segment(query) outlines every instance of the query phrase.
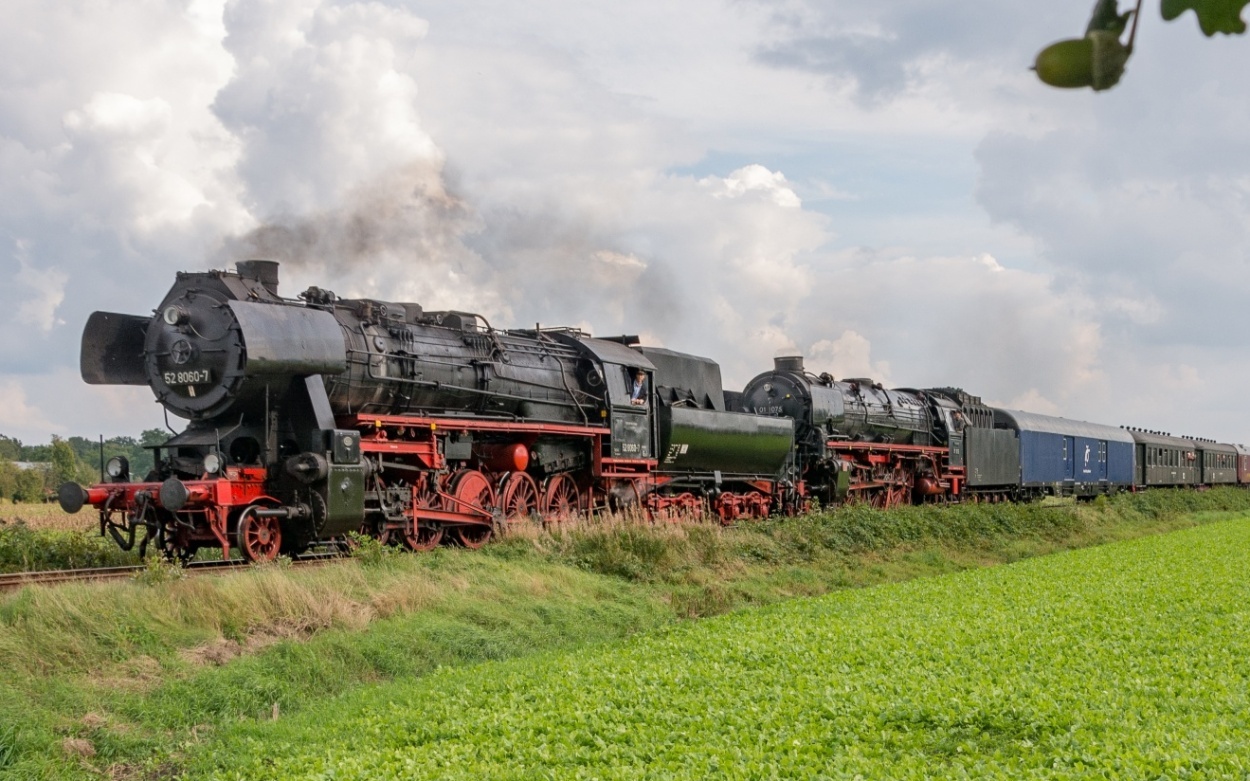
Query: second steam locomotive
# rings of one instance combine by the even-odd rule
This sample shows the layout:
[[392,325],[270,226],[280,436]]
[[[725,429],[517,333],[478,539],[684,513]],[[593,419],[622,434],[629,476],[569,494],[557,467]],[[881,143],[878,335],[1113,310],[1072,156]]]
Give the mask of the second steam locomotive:
[[89,384],[148,385],[164,409],[189,423],[156,449],[155,469],[138,480],[121,457],[108,462],[105,481],[87,488],[69,482],[60,491],[61,505],[71,513],[89,504],[98,511],[100,527],[124,548],[156,546],[164,556],[186,559],[205,546],[261,562],[360,532],[422,551],[447,540],[477,548],[506,525],[534,517],[551,521],[600,510],[633,511],[657,517],[711,514],[725,523],[858,499],[881,507],[975,496],[1017,498],[1052,492],[1088,496],[1140,485],[1234,483],[1250,480],[1250,453],[1245,448],[994,409],[958,389],[889,390],[867,379],[837,380],[805,371],[801,358],[783,358],[739,392],[723,390],[719,365],[705,358],[638,344],[635,337],[594,338],[576,329],[495,329],[479,315],[369,299],[345,299],[313,286],[292,299],[280,296],[277,262],[241,261],[234,272],[181,273],[152,317],[94,312],[83,335],[80,372]]

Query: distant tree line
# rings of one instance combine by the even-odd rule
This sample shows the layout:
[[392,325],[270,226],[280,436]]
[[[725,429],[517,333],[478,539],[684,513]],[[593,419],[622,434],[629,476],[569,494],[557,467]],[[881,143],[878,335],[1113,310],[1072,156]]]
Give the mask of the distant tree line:
[[[64,439],[54,436],[49,444],[25,445],[18,439],[0,434],[0,498],[18,502],[42,501],[52,496],[61,484],[70,480],[90,485],[100,480],[101,450],[100,441],[76,436]],[[160,428],[143,431],[138,439],[126,436],[114,437],[103,441],[103,461],[119,455],[128,459],[132,476],[143,477],[153,468],[152,453],[144,446],[160,444],[168,439],[168,433]],[[27,462],[40,465],[29,469],[20,469],[16,462]]]

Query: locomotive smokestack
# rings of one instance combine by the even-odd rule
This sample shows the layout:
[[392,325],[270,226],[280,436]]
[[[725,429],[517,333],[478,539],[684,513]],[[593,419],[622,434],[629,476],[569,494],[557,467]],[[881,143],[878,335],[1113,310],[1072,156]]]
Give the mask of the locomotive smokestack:
[[774,358],[774,362],[775,370],[779,372],[783,371],[800,373],[804,372],[804,360],[802,356],[780,356]]
[[276,296],[279,282],[279,262],[270,260],[252,259],[251,260],[241,261],[236,264],[238,274],[242,277],[259,281],[268,291]]

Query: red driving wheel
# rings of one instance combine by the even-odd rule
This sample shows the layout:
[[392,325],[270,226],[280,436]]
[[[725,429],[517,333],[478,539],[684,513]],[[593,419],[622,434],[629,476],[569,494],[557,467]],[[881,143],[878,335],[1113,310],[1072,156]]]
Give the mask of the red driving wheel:
[[[461,471],[453,479],[450,493],[455,499],[447,509],[457,512],[465,512],[473,508],[479,509],[489,512],[495,505],[495,496],[489,481],[480,471],[470,469]],[[484,518],[481,524],[468,524],[452,527],[451,531],[456,540],[466,548],[475,549],[482,547],[490,538],[493,530],[489,521]]]
[[581,508],[579,491],[575,482],[569,474],[559,474],[549,479],[543,497],[543,515],[545,520],[551,522],[560,522],[571,520],[579,513]]
[[504,480],[500,491],[503,514],[506,520],[510,522],[527,520],[539,511],[539,494],[537,484],[531,476],[524,472],[512,472]]
[[[443,538],[443,527],[420,522],[415,517],[415,513],[405,519],[403,535],[403,544],[412,551],[428,551],[436,548]],[[439,499],[437,495],[427,492],[415,497],[413,503],[414,509],[439,509]]]

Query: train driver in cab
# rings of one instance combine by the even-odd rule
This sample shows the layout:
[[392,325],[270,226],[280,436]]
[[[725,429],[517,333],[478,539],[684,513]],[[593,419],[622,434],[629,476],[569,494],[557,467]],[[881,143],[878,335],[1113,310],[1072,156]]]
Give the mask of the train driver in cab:
[[646,403],[647,392],[646,387],[646,374],[642,368],[636,368],[633,373],[633,377],[630,394],[630,401],[632,405],[644,406]]

